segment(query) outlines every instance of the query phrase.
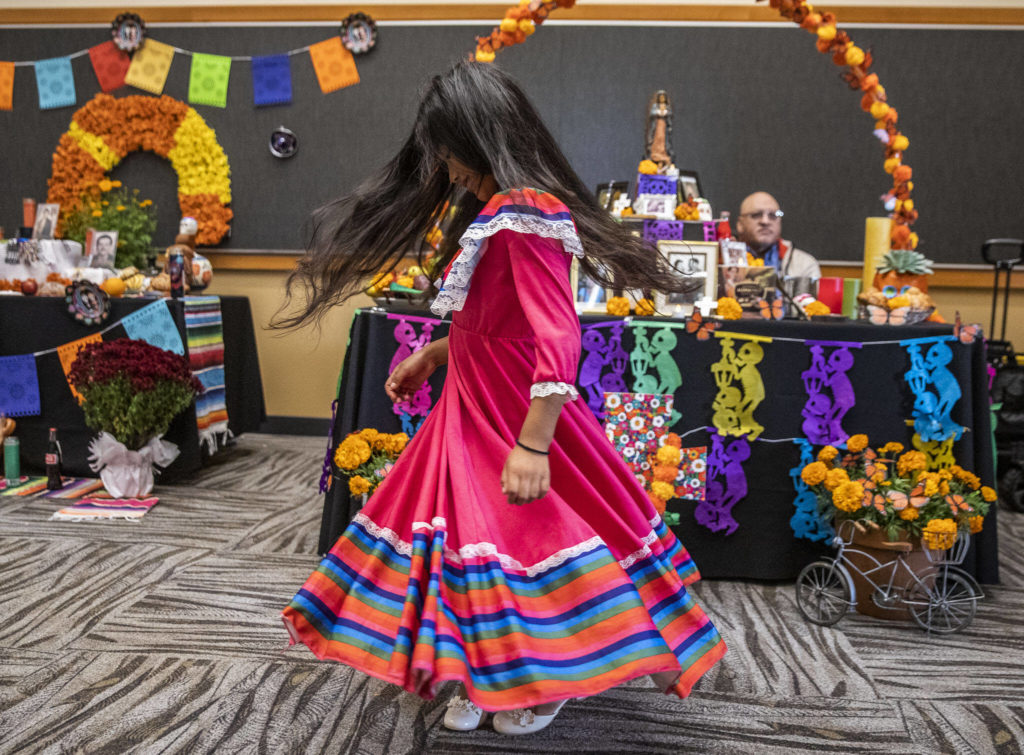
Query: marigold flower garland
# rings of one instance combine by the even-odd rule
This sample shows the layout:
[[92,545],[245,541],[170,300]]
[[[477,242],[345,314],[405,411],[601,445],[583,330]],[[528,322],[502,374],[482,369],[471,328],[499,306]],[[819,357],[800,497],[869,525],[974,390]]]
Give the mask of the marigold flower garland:
[[518,4],[510,7],[498,27],[494,28],[488,37],[478,37],[474,58],[477,62],[493,62],[497,51],[503,48],[522,43],[527,37],[532,35],[552,11],[558,8],[572,8],[575,4],[575,0],[521,0]]
[[863,92],[861,106],[875,121],[875,135],[885,146],[884,170],[893,176],[893,187],[884,197],[887,210],[892,211],[891,245],[893,249],[916,249],[919,237],[909,229],[917,219],[918,213],[910,196],[913,187],[911,166],[903,164],[903,154],[909,146],[909,139],[897,129],[898,113],[888,102],[885,90],[876,74],[868,72],[873,61],[871,53],[855,45],[847,32],[837,28],[835,14],[830,12],[817,12],[806,0],[769,0],[769,4],[781,14],[817,37],[817,49],[824,54],[831,53],[833,63],[850,69],[842,75],[853,90]]
[[370,494],[385,477],[409,441],[408,435],[404,433],[386,434],[372,428],[367,428],[349,434],[338,446],[334,455],[335,465],[343,475],[347,476],[349,490],[352,495]]
[[142,150],[151,151],[169,160],[178,176],[178,198],[182,215],[194,217],[200,225],[196,243],[209,246],[220,242],[228,232],[233,213],[228,206],[231,201],[230,167],[213,131],[196,111],[184,103],[165,95],[158,98],[141,95],[128,96],[119,99],[100,93],[74,114],[68,130],[61,136],[54,154],[47,201],[61,204],[61,221],[81,206],[82,196],[89,187],[96,184],[129,153]]

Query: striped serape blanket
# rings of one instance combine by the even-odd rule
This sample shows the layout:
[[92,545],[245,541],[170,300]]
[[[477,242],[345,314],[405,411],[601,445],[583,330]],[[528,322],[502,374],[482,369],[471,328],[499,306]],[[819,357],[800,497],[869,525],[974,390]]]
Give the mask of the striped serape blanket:
[[151,497],[143,499],[128,498],[104,499],[90,497],[58,511],[51,515],[50,520],[69,521],[96,521],[121,519],[131,521],[139,521],[158,501],[158,497]]
[[185,309],[186,339],[191,370],[205,388],[204,393],[196,397],[196,415],[201,447],[205,445],[209,454],[215,453],[219,444],[225,442],[230,436],[225,396],[224,351],[221,310],[219,296],[189,296],[183,298]]
[[18,496],[33,495],[41,491],[46,489],[47,477],[25,476],[24,475],[16,480],[11,480],[4,478],[0,478],[0,496]]
[[50,499],[68,500],[80,498],[87,495],[93,498],[111,498],[110,494],[104,489],[102,480],[94,478],[87,478],[65,477],[63,487],[57,490],[45,491],[42,497]]

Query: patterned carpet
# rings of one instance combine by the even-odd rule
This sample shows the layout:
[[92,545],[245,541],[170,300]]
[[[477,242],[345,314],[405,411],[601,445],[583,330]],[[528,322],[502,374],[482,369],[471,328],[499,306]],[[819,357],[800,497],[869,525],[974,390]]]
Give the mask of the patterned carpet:
[[646,679],[585,700],[570,702],[549,729],[527,738],[503,738],[488,727],[472,733],[451,733],[440,724],[452,688],[430,703],[338,665],[318,662],[306,649],[288,648],[278,613],[315,566],[322,501],[315,491],[324,444],[321,439],[252,434],[217,456],[189,486],[157,486],[160,504],[139,523],[67,523],[47,520],[61,502],[1,498],[0,514],[0,753],[656,753],[791,753],[795,752],[1016,753],[1024,743],[1024,515],[1000,511],[1002,586],[988,587],[973,624],[965,633],[932,638],[913,625],[848,615],[833,629],[816,628],[799,618],[790,583],[702,582],[695,591],[729,643],[730,652],[687,701],[665,698]]

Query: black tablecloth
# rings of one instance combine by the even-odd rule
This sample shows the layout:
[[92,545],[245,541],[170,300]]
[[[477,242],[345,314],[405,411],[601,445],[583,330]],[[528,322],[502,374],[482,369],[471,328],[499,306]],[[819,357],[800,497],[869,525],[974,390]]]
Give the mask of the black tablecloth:
[[[706,578],[792,579],[807,562],[828,551],[828,546],[795,537],[790,525],[795,494],[789,470],[798,464],[800,455],[795,444],[752,441],[750,459],[743,464],[750,492],[731,512],[740,526],[731,536],[712,532],[694,521],[693,504],[675,499],[668,508],[681,514],[681,524],[673,527]],[[903,376],[911,364],[900,340],[951,334],[952,326],[932,324],[892,327],[848,321],[819,322],[743,320],[722,324],[729,331],[788,339],[860,342],[890,341],[854,351],[855,363],[848,373],[858,400],[841,422],[847,433],[866,433],[874,446],[895,440],[910,448],[913,396]],[[396,323],[382,310],[359,310],[354,319],[344,363],[333,435],[334,446],[351,431],[371,426],[383,432],[399,432],[402,428],[382,388],[397,346],[393,333]],[[948,367],[955,375],[963,393],[954,410],[953,419],[968,428],[953,449],[958,464],[978,474],[984,485],[995,486],[984,346],[980,340],[972,344],[950,343],[954,356]],[[778,340],[764,346],[764,360],[758,365],[767,396],[753,415],[765,428],[763,439],[803,437],[801,412],[808,398],[800,375],[811,363],[805,343]],[[683,374],[683,384],[675,394],[675,407],[684,416],[674,429],[711,426],[711,405],[717,389],[708,367],[721,358],[721,343],[713,337],[703,341],[675,329],[678,344],[670,352]],[[344,478],[339,478],[326,495],[319,546],[321,554],[329,549],[357,510],[350,500]],[[984,583],[998,582],[996,513],[994,504],[982,533],[976,536],[964,566]],[[685,446],[709,444],[707,432],[701,431],[685,438]],[[431,379],[433,397],[439,396],[445,373],[441,369]],[[435,339],[447,335],[448,321],[437,324],[432,334]],[[389,312],[424,317],[425,311],[395,308]],[[631,331],[626,327],[623,346],[628,353],[633,347]],[[583,315],[583,324],[614,319],[610,317]],[[650,320],[652,328],[665,321]]]
[[[43,469],[49,427],[57,427],[63,454],[63,472],[68,475],[94,476],[88,465],[88,444],[96,433],[85,426],[83,412],[68,387],[57,353],[53,351],[37,358],[42,415],[16,418],[23,470],[38,471]],[[110,318],[102,325],[86,327],[73,320],[67,313],[63,298],[47,297],[0,296],[0,356],[37,352],[53,348],[102,330],[135,311],[152,303],[150,298],[111,298]],[[258,430],[266,415],[250,304],[247,297],[221,296],[224,347],[225,395],[231,432],[236,435]],[[205,452],[200,448],[194,405],[175,418],[164,439],[179,445],[180,455],[158,478],[161,483],[178,481],[201,467]],[[184,304],[179,300],[167,299],[170,311],[185,343]],[[104,335],[105,340],[127,336],[122,326],[117,325]]]

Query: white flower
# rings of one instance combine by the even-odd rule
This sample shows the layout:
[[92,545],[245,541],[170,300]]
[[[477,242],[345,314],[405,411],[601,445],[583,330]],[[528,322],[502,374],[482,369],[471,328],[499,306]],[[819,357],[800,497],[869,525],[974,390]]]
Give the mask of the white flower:
[[624,433],[625,434],[623,434],[619,436],[619,440],[620,444],[628,444],[630,440],[630,436],[629,435]]
[[649,470],[651,466],[649,462],[645,461],[642,461],[640,465],[642,470]]
[[652,418],[652,425],[655,427],[663,427],[665,420],[663,416],[659,415]]
[[627,459],[633,458],[636,453],[635,449],[628,446],[622,450],[622,455]]
[[621,398],[619,394],[615,393],[605,394],[605,406],[607,410],[618,408],[621,403]]
[[697,473],[705,471],[706,467],[706,460],[702,458],[698,458],[693,460],[692,460],[689,466],[692,472]]
[[649,430],[645,435],[645,437],[648,441],[652,441],[655,440],[655,434],[653,430]]
[[616,416],[616,420],[621,423],[625,423],[628,419],[628,417],[626,413],[625,412],[621,412]]
[[660,407],[661,403],[660,399],[654,397],[649,400],[649,404],[651,408],[656,408]]
[[645,425],[644,418],[641,416],[635,416],[630,419],[629,425],[632,430],[636,432],[643,430]]

